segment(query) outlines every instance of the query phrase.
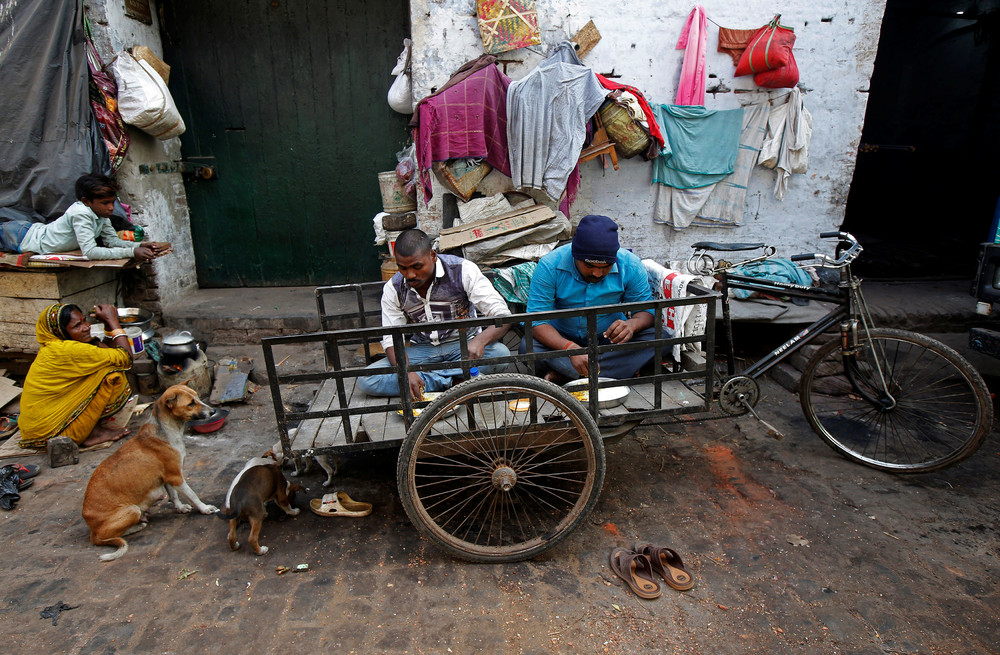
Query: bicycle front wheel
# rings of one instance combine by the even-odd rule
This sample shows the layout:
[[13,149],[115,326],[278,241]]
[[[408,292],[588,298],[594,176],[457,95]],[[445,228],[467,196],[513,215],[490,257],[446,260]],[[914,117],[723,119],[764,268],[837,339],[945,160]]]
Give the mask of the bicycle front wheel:
[[979,448],[992,426],[993,410],[988,390],[980,375],[962,356],[944,344],[920,334],[895,329],[872,329],[869,336],[859,335],[856,354],[844,354],[839,338],[825,344],[811,359],[801,380],[800,401],[808,422],[826,443],[849,459],[880,470],[902,473],[928,472],[946,467],[967,458]]
[[475,562],[512,562],[533,557],[558,543],[583,522],[598,500],[605,472],[605,452],[598,427],[583,405],[565,390],[542,379],[519,374],[507,373],[475,377],[450,389],[422,411],[402,445],[397,464],[398,489],[404,509],[419,531],[452,555]]

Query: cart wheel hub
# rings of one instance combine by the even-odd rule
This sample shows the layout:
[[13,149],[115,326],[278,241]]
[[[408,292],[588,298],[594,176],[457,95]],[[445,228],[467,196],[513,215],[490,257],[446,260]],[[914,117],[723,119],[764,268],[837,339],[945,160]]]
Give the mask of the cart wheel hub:
[[514,470],[507,466],[501,466],[495,470],[492,476],[492,482],[495,487],[503,491],[510,491],[515,485],[517,480],[517,476]]

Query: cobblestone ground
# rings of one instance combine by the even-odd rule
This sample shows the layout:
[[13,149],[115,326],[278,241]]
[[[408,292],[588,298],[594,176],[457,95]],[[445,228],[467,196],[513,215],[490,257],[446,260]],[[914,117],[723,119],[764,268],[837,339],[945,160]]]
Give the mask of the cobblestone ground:
[[[308,499],[325,493],[318,470],[303,479],[308,490],[295,501],[305,511],[293,518],[272,509],[260,540],[271,552],[256,558],[246,547],[231,553],[226,542],[227,523],[211,516],[177,514],[162,506],[154,510],[149,529],[131,537],[128,555],[111,563],[100,562],[79,511],[91,470],[112,450],[83,453],[79,465],[43,470],[14,511],[0,513],[6,572],[0,598],[0,629],[7,652],[73,653],[332,652],[453,653],[999,653],[1000,621],[997,616],[999,443],[994,433],[976,456],[959,466],[929,475],[901,477],[870,470],[842,459],[810,432],[793,394],[767,382],[760,411],[787,436],[774,442],[750,418],[645,426],[609,448],[607,476],[601,499],[590,519],[558,547],[527,563],[479,566],[450,559],[418,536],[400,505],[395,486],[393,452],[344,459],[335,486],[374,504],[374,513],[363,519],[327,519],[308,512]],[[235,408],[222,432],[188,438],[187,477],[204,501],[221,505],[227,486],[248,457],[260,455],[276,438],[271,400],[266,386]],[[697,580],[695,589],[644,602],[627,591],[606,565],[609,551],[642,539],[676,548]],[[62,603],[75,607],[52,619],[39,616],[44,608]],[[276,568],[308,564],[306,572],[278,574]]]

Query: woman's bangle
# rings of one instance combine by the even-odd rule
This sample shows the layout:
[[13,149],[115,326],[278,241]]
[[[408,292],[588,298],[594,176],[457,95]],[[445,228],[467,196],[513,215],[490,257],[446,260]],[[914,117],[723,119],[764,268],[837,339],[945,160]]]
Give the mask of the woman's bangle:
[[107,333],[111,338],[116,338],[120,336],[126,336],[125,330],[118,328],[111,331]]
[[571,341],[567,341],[565,345],[562,348],[562,350],[567,350],[573,348],[578,347],[575,343]]

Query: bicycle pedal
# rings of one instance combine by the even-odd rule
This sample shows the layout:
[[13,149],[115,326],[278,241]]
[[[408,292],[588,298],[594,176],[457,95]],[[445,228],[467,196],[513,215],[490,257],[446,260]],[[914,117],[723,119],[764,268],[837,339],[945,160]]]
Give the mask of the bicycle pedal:
[[781,440],[785,437],[780,431],[768,422],[761,418],[749,403],[745,401],[742,403],[753,417],[760,423],[764,430],[768,435],[776,440]]

